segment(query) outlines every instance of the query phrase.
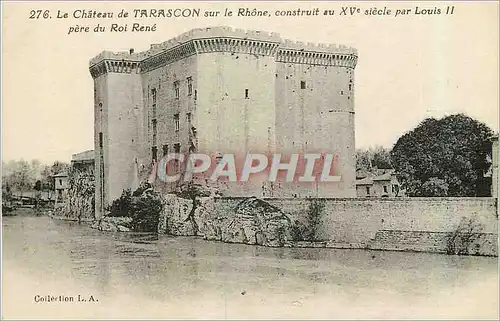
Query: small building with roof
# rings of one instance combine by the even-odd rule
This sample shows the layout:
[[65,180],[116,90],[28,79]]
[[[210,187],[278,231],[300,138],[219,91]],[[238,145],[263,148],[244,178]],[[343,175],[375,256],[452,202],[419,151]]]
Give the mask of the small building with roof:
[[66,171],[62,171],[58,173],[54,175],[53,174],[54,181],[55,197],[56,203],[63,202],[66,200],[67,196],[67,191],[69,187],[69,181],[68,172]]
[[401,187],[394,169],[389,169],[387,170],[376,170],[375,172],[357,173],[356,186],[357,197],[399,197],[404,196],[404,192]]

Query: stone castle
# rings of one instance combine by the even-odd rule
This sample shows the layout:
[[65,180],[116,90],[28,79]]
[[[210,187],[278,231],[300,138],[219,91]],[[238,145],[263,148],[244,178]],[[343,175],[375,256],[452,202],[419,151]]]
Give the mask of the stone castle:
[[[337,154],[336,170],[341,174],[341,181],[327,186],[314,185],[288,188],[281,186],[284,196],[355,197],[354,71],[358,56],[356,50],[342,46],[295,42],[282,39],[278,34],[255,31],[247,31],[225,27],[214,27],[193,30],[160,44],[153,44],[149,50],[137,53],[133,51],[116,53],[104,51],[90,61],[90,72],[94,80],[96,211],[98,217],[109,203],[120,196],[123,189],[132,188],[137,184],[138,171],[149,168],[165,154],[175,152],[186,153],[195,151],[213,154],[255,152],[295,153],[300,152],[324,152]],[[254,190],[244,188],[227,190],[227,195],[255,195],[262,191],[261,186]]]

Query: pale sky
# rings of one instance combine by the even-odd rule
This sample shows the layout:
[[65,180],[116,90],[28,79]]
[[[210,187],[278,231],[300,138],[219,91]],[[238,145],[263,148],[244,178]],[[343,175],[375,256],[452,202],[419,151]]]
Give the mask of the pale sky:
[[[28,20],[30,9],[47,8],[55,15],[58,9],[70,12],[79,9],[119,12],[121,8],[169,8],[182,7],[221,10],[227,6],[235,11],[240,7],[268,9],[274,12],[276,8],[312,8],[340,10],[342,6],[354,5],[364,10],[374,7],[411,8],[435,8],[432,2],[417,3],[411,2],[369,3],[325,2],[311,3],[195,3],[87,3],[3,3],[3,31],[2,160],[37,158],[46,164],[55,160],[69,161],[72,154],[93,148],[93,81],[88,70],[88,61],[103,50],[124,51],[134,47],[137,52],[148,49],[150,44],[163,42],[193,28],[223,25],[237,28],[277,32],[284,38],[307,42],[344,44],[359,49],[359,58],[355,73],[356,148],[365,148],[377,145],[391,147],[403,133],[410,130],[426,117],[437,117],[462,112],[485,123],[498,132],[498,46],[498,2],[468,3],[455,3],[455,15],[416,15],[396,17],[368,16],[360,15],[356,17],[248,18],[239,17],[221,18],[127,20],[122,23],[157,23],[157,31],[153,33],[87,33],[67,35],[68,26],[75,24],[95,26],[98,22],[105,25],[121,21],[68,19]],[[435,5],[443,10],[450,2]]]

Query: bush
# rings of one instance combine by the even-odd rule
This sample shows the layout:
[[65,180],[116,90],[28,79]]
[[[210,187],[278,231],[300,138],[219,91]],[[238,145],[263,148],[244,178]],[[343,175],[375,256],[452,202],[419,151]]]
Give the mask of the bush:
[[108,210],[110,211],[109,216],[116,217],[120,217],[129,216],[130,204],[131,206],[132,198],[130,189],[128,189],[123,191],[121,197],[115,200],[114,200]]
[[484,226],[478,222],[473,218],[469,218],[463,217],[457,227],[454,231],[450,233],[447,241],[447,249],[446,247],[447,254],[458,255],[466,255],[471,254],[472,249],[472,245],[481,239]]
[[320,219],[321,213],[324,207],[324,204],[321,200],[313,199],[310,204],[307,212],[305,222],[303,223],[297,220],[295,220],[292,226],[291,231],[291,236],[294,241],[318,241],[317,233],[320,223]]
[[133,219],[129,227],[134,231],[143,232],[152,232],[157,231],[159,221],[159,217],[163,206],[160,198],[154,191],[151,185],[146,183],[142,185],[133,193],[129,190],[124,190],[120,198],[114,201],[110,207],[110,212],[109,216],[118,217],[129,217]]

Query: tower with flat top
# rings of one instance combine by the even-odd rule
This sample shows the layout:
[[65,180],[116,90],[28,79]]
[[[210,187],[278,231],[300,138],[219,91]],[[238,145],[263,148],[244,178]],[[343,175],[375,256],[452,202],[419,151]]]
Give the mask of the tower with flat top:
[[[165,154],[175,152],[185,153],[194,151],[212,154],[255,152],[278,152],[282,154],[316,152],[336,154],[335,171],[343,177],[339,183],[312,183],[308,186],[274,186],[275,193],[267,196],[355,197],[354,84],[354,71],[358,58],[356,50],[342,46],[294,42],[282,39],[278,34],[221,27],[194,29],[162,44],[153,44],[148,51],[137,53],[132,51],[119,53],[103,52],[90,61],[90,72],[94,80],[96,203],[96,213],[102,213],[109,203],[120,196],[123,190],[133,186],[138,169],[146,168]],[[226,190],[228,195],[262,196],[262,188],[243,187]]]

